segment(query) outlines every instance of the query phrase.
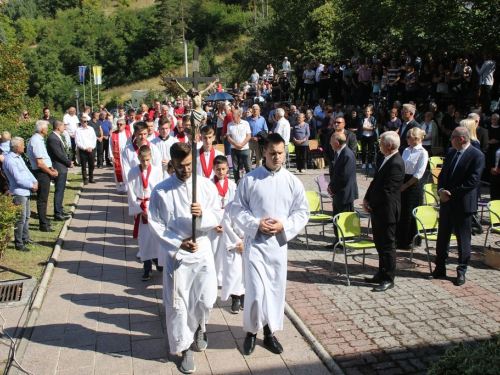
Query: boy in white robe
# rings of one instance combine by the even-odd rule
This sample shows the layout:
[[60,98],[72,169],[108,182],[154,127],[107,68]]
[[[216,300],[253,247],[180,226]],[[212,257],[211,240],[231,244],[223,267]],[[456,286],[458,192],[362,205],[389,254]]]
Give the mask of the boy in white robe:
[[[227,158],[222,155],[214,157],[213,170],[215,173],[212,180],[216,187],[218,192],[217,200],[220,202],[220,208],[225,209],[226,204],[233,200],[236,190],[236,184],[228,178],[227,173],[229,169]],[[221,240],[222,236],[222,225],[220,224],[207,233],[211,242],[217,277],[218,286],[222,286],[222,272],[224,260],[224,254],[225,250]]]
[[127,145],[127,140],[132,136],[132,132],[125,127],[126,121],[123,119],[119,119],[117,122],[118,129],[114,131],[111,135],[111,139],[109,143],[109,155],[111,155],[110,161],[114,163],[114,175],[116,187],[119,193],[123,193],[127,191],[127,186],[125,182],[126,178],[123,174],[122,164],[121,159],[121,155],[123,151]]
[[230,297],[232,298],[231,313],[238,314],[240,310],[244,310],[244,297],[245,291],[243,279],[243,257],[242,259],[244,233],[234,222],[229,213],[232,202],[229,202],[226,206],[222,222],[222,231],[221,248],[224,252],[223,259],[221,300],[225,301]]
[[153,144],[158,148],[161,154],[162,159],[163,179],[169,177],[167,169],[168,163],[171,158],[170,153],[170,149],[172,145],[178,141],[176,138],[169,135],[171,125],[171,121],[170,117],[165,117],[160,120],[159,125],[159,136],[153,139],[151,142]]
[[202,146],[199,151],[199,158],[197,158],[197,174],[205,177],[210,179],[213,178],[214,174],[213,162],[215,157],[219,155],[223,155],[220,151],[216,150],[213,146],[213,142],[215,139],[215,133],[212,127],[208,127],[200,128],[200,134],[202,142]]
[[[165,267],[163,278],[163,302],[165,306],[169,345],[171,353],[183,352],[180,370],[185,373],[195,372],[194,358],[191,346],[193,342],[198,350],[205,350],[208,345],[205,325],[208,321],[212,308],[217,296],[217,285],[214,260],[207,232],[220,224],[223,212],[220,208],[220,202],[217,198],[217,189],[211,181],[198,175],[196,189],[197,203],[192,203],[192,159],[190,147],[184,143],[178,142],[173,145],[170,150],[175,173],[155,187],[151,195],[148,215],[150,230],[160,242],[161,250],[166,253]],[[192,241],[192,216],[196,216],[196,242]]]
[[138,157],[139,149],[142,145],[147,145],[150,147],[152,155],[151,164],[161,169],[161,155],[157,147],[153,145],[147,140],[148,132],[148,127],[145,122],[139,121],[134,123],[134,136],[130,138],[133,139],[129,145],[124,149],[121,155],[122,172],[125,182],[129,172],[133,167],[139,165],[139,161]]
[[309,208],[303,184],[297,178],[282,166],[285,156],[285,142],[279,134],[275,133],[267,137],[264,152],[266,163],[248,174],[241,180],[231,207],[230,214],[235,222],[245,234],[243,256],[245,288],[245,306],[243,320],[243,328],[247,333],[243,348],[245,354],[250,355],[255,348],[256,334],[259,329],[264,328],[264,344],[274,353],[279,354],[284,350],[274,335],[275,330],[283,330],[283,321],[286,285],[287,265],[287,242],[294,238],[307,224],[309,217]]
[[129,173],[127,179],[129,214],[134,217],[134,223],[133,238],[138,238],[140,256],[143,263],[144,273],[141,280],[145,281],[149,280],[152,274],[152,262],[156,264],[157,271],[162,272],[163,268],[161,265],[165,262],[158,261],[159,253],[159,244],[155,237],[151,235],[148,225],[148,219],[147,208],[149,204],[150,196],[152,190],[163,178],[161,169],[151,164],[152,158],[150,146],[144,145],[139,150],[139,158],[140,164],[132,168]]

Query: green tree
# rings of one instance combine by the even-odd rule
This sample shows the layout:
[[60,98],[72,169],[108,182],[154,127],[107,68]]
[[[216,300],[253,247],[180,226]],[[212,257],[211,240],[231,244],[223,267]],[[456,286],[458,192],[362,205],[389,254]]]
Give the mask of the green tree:
[[23,98],[28,87],[27,83],[29,74],[21,57],[19,47],[8,43],[0,43],[0,81],[3,83],[0,86],[0,114],[18,113],[23,106]]
[[38,8],[35,0],[9,0],[6,5],[3,9],[3,13],[9,18],[14,21],[22,17],[30,19],[36,18],[38,14]]

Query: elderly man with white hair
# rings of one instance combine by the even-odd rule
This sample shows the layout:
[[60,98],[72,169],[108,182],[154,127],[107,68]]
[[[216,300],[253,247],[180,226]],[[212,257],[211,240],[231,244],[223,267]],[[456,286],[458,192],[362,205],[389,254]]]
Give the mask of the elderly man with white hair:
[[58,176],[58,172],[53,167],[44,142],[44,139],[47,135],[49,122],[44,120],[38,120],[35,125],[35,133],[31,138],[28,144],[27,150],[28,156],[34,175],[38,182],[37,199],[37,211],[39,219],[39,229],[43,232],[51,232],[55,231],[49,226],[51,225],[47,217],[47,205],[50,187],[50,180]]
[[477,138],[480,144],[480,148],[483,153],[486,154],[488,150],[489,145],[489,141],[488,130],[478,125],[480,125],[481,118],[479,114],[474,111],[468,115],[468,118],[474,120],[476,125],[476,132]]
[[399,151],[401,155],[404,150],[408,147],[407,134],[410,129],[414,127],[420,127],[420,125],[414,118],[416,111],[416,107],[411,104],[404,104],[401,114],[402,114],[402,122],[399,133],[400,141]]
[[284,117],[285,113],[283,108],[278,108],[275,113],[275,117],[277,122],[273,130],[273,132],[281,135],[285,142],[286,159],[283,163],[283,167],[287,168],[286,161],[288,161],[288,146],[290,138],[290,131],[291,129],[289,121]]
[[379,257],[379,270],[372,278],[364,278],[367,283],[380,284],[373,288],[373,292],[383,292],[394,287],[396,264],[396,248],[395,237],[397,224],[400,218],[401,206],[401,193],[405,172],[404,162],[398,151],[399,145],[399,135],[395,132],[389,131],[382,134],[380,138],[380,148],[384,158],[380,158],[377,163],[378,168],[363,200],[363,210],[371,215],[373,230],[373,237]]
[[249,123],[241,118],[242,114],[242,109],[234,109],[232,113],[233,121],[228,124],[227,139],[231,145],[231,155],[233,166],[233,171],[236,183],[238,183],[240,179],[239,165],[241,161],[247,174],[251,169],[251,164],[249,143],[252,133]]

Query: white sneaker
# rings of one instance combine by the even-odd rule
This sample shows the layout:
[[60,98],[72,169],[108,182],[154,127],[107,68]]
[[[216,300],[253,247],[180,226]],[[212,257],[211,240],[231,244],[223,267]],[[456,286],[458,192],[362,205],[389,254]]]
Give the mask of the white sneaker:
[[68,181],[66,181],[66,185],[70,185],[70,182]]
[[140,259],[141,258],[140,251],[136,254],[136,258]]
[[366,169],[366,164],[363,164],[362,167],[362,169]]
[[54,186],[54,184],[51,180],[50,185],[50,186]]
[[372,166],[372,164],[369,164],[368,168],[369,166],[369,170],[370,169],[374,168]]

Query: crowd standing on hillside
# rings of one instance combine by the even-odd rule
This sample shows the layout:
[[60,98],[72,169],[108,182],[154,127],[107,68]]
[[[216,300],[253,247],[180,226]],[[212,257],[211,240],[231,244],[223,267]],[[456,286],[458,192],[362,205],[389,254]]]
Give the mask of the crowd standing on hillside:
[[[241,89],[235,84],[233,90],[234,101],[204,103],[204,111],[197,111],[201,131],[193,139],[192,100],[179,96],[174,100],[156,101],[150,108],[145,102],[136,110],[119,108],[114,118],[101,104],[96,112],[85,106],[81,114],[71,107],[61,121],[54,120],[46,108],[27,146],[30,169],[20,157],[25,150],[23,139],[2,133],[2,163],[17,205],[24,205],[23,213],[16,226],[15,245],[18,250],[29,251],[29,196],[36,191],[40,231],[52,231],[46,212],[51,179],[55,182],[54,220],[66,220],[62,205],[67,168],[80,165],[84,184],[95,183],[94,168],[113,167],[117,192],[128,195],[129,213],[134,224],[133,237],[138,239],[140,257],[144,267],[143,282],[151,278],[154,263],[157,273],[162,271],[169,346],[173,353],[182,352],[181,372],[188,373],[196,371],[192,349],[205,350],[208,344],[206,326],[220,285],[223,299],[232,298],[231,313],[243,312],[243,328],[247,333],[242,351],[249,356],[255,348],[257,331],[264,329],[264,345],[277,355],[284,350],[273,333],[282,329],[286,282],[287,243],[301,231],[309,219],[309,209],[303,185],[290,171],[289,149],[296,152],[296,173],[301,174],[311,166],[312,153],[323,156],[331,180],[328,191],[332,198],[334,215],[354,211],[354,200],[358,198],[356,175],[358,153],[366,173],[372,168],[374,176],[361,207],[372,216],[373,237],[380,259],[377,273],[364,281],[375,284],[373,292],[382,292],[395,287],[396,249],[408,249],[416,229],[411,210],[422,204],[422,180],[431,155],[445,155],[437,187],[441,207],[436,266],[430,277],[445,278],[450,236],[453,230],[458,240],[459,257],[455,285],[463,286],[470,256],[471,220],[477,209],[479,179],[490,181],[492,199],[499,197],[498,171],[500,130],[498,113],[490,113],[495,62],[488,57],[472,71],[466,59],[457,59],[452,65],[408,55],[404,50],[399,61],[385,55],[380,59],[363,60],[358,55],[342,63],[322,64],[318,61],[292,70],[288,58],[284,57],[281,73],[276,73],[271,63],[261,77],[255,69]],[[465,112],[464,107],[474,88],[474,70],[480,77],[481,93]],[[448,95],[436,90],[442,82],[457,94],[442,113]],[[196,203],[192,201],[193,184],[192,163],[197,163]],[[333,248],[340,241],[338,231],[328,248]],[[191,219],[196,219],[196,232],[192,233]],[[49,124],[54,129],[45,144]],[[193,161],[191,150],[196,147],[197,158]]]

